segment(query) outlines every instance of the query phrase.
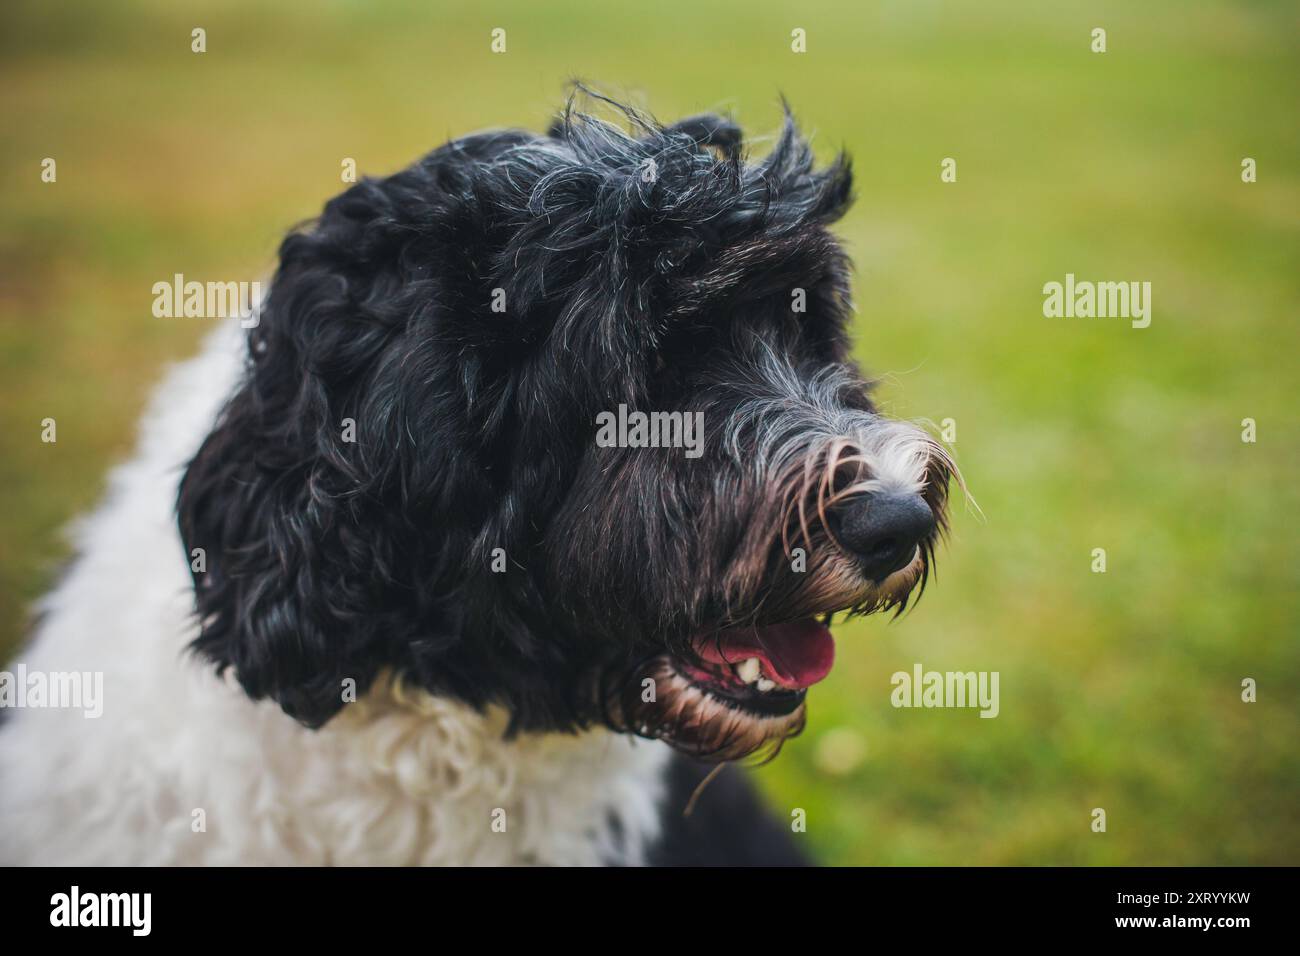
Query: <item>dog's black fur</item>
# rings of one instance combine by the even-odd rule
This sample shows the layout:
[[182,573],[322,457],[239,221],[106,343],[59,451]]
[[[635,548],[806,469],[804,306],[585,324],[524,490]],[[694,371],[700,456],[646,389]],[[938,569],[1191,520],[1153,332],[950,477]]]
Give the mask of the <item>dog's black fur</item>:
[[[362,693],[382,670],[473,706],[503,703],[513,716],[513,730],[575,729],[599,722],[658,735],[610,706],[610,692],[665,648],[689,660],[691,635],[762,611],[772,619],[831,611],[773,579],[787,519],[774,496],[748,479],[744,452],[690,461],[676,454],[594,447],[595,416],[625,403],[630,409],[703,410],[711,449],[728,442],[725,424],[765,386],[752,371],[776,354],[802,382],[839,369],[846,377],[835,398],[845,409],[868,414],[873,406],[847,355],[848,263],[826,227],[848,208],[851,176],[843,158],[820,170],[790,117],[761,163],[743,159],[740,129],[721,116],[696,117],[666,128],[625,109],[631,132],[578,111],[572,103],[546,136],[514,131],[482,133],[447,144],[395,176],[364,180],[328,203],[313,227],[289,235],[260,322],[250,334],[248,376],[185,473],[178,502],[186,549],[206,549],[206,571],[196,574],[200,653],[234,672],[250,697],[274,699],[292,717],[317,727],[341,708],[341,683],[351,677]],[[806,312],[789,308],[795,287],[806,292]],[[494,549],[504,549],[507,571],[492,572]],[[931,500],[940,511],[943,485],[936,472]],[[342,438],[351,419],[356,441]]]
[[785,819],[769,812],[741,768],[726,766],[712,779],[706,779],[716,768],[680,755],[670,766],[662,836],[650,853],[647,863],[657,866],[743,866],[798,867],[809,865],[812,861],[793,837]]

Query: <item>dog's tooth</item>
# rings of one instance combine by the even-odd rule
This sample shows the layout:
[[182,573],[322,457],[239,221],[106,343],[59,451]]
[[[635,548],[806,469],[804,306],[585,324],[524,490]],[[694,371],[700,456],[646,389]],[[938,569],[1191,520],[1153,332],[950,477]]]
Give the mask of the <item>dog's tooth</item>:
[[751,684],[760,678],[761,670],[761,665],[758,658],[754,657],[746,660],[736,666],[735,671],[736,675],[746,684]]
[[757,689],[762,692],[767,692],[773,689],[776,685],[774,681],[766,678],[761,678],[757,680],[756,685]]

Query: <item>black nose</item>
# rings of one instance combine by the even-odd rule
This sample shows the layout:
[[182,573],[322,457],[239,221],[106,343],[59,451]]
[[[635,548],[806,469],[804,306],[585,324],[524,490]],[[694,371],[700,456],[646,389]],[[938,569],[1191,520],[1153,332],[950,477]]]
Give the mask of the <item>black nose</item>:
[[935,529],[935,517],[930,507],[920,495],[903,493],[885,493],[855,497],[837,511],[836,538],[844,548],[857,556],[864,574],[869,578],[878,582],[911,563],[915,556],[917,547]]

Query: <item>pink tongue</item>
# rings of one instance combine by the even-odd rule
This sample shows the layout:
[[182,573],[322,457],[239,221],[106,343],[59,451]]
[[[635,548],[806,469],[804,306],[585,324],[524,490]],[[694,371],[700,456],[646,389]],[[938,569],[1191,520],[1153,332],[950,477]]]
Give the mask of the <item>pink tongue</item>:
[[761,661],[763,674],[787,689],[802,689],[820,681],[830,672],[834,659],[834,641],[828,628],[812,619],[792,623],[760,627],[731,628],[697,639],[696,650],[702,659],[715,664],[736,665],[751,657],[757,657]]

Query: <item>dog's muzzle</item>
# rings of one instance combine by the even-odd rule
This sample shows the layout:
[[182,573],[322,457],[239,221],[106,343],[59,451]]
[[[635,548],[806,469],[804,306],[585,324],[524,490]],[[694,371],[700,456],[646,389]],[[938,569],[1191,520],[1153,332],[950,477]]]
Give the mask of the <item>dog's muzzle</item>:
[[860,615],[891,609],[901,612],[927,579],[935,546],[945,527],[946,486],[955,468],[943,447],[913,426],[869,416],[856,416],[841,425],[858,425],[820,437],[794,428],[786,445],[773,438],[764,496],[758,496],[748,534],[730,565],[718,622],[690,634],[681,634],[647,662],[623,688],[617,708],[623,726],[635,733],[661,739],[694,756],[714,760],[736,760],[760,752],[773,756],[783,741],[803,730],[807,690],[830,673],[836,653],[829,626],[834,614]]

